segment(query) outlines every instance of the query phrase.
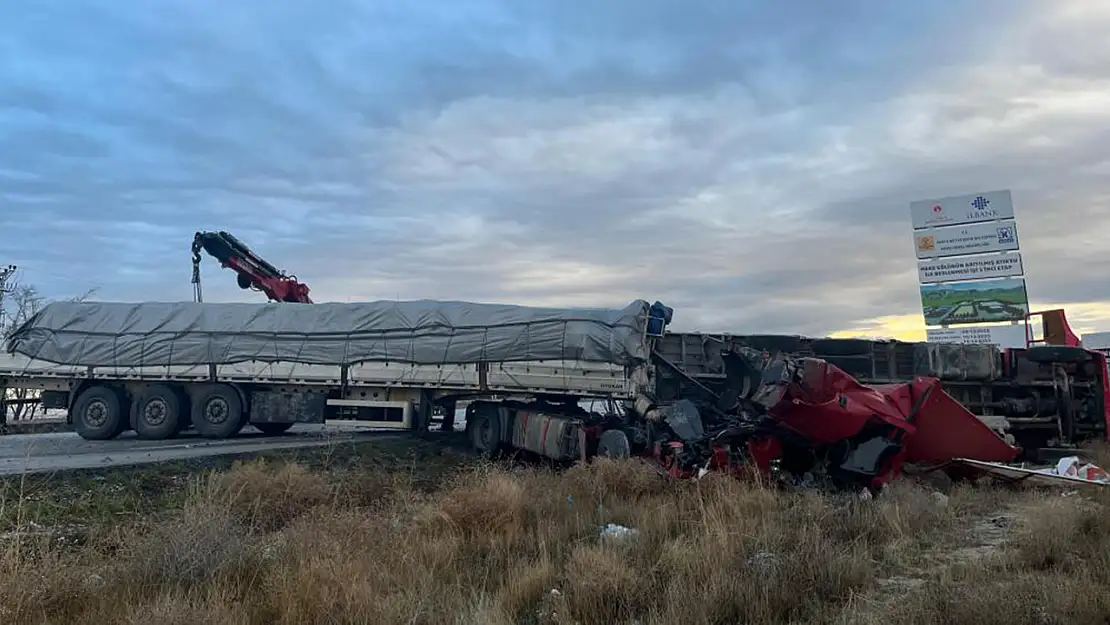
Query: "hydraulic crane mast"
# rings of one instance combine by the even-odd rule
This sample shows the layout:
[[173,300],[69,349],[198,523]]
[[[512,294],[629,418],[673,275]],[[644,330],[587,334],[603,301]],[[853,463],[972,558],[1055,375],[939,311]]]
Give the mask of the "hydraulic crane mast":
[[192,246],[194,299],[199,302],[203,300],[201,289],[200,275],[201,249],[220,262],[221,266],[231,269],[236,272],[238,286],[243,289],[254,289],[265,293],[272,302],[312,303],[309,294],[309,287],[263,259],[231,234],[224,231],[217,232],[196,232]]

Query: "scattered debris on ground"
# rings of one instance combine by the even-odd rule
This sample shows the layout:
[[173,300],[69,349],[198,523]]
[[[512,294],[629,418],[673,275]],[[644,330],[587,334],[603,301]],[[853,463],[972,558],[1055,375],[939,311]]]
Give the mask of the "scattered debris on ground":
[[1077,456],[1066,456],[1051,466],[1032,467],[1021,464],[1011,464],[992,462],[986,462],[970,459],[958,458],[941,466],[956,474],[986,476],[1003,483],[1026,483],[1033,485],[1058,488],[1063,487],[1110,487],[1110,474],[1097,465],[1082,460]]

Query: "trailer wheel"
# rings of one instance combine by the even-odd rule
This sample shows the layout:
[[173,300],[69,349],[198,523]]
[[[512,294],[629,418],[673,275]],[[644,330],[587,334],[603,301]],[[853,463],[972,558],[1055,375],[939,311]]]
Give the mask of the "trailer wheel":
[[155,385],[144,390],[140,395],[136,405],[137,412],[134,416],[136,432],[139,438],[149,440],[158,440],[172,437],[181,430],[182,414],[181,398],[172,388],[162,385]]
[[1026,350],[1026,358],[1032,362],[1042,364],[1056,363],[1067,364],[1087,362],[1091,359],[1091,355],[1084,349],[1080,347],[1053,345],[1039,345],[1031,347]]
[[97,385],[85,389],[78,397],[73,408],[73,428],[85,440],[107,440],[118,436],[126,427],[127,422],[123,413],[121,400],[116,391],[110,387]]
[[610,429],[604,431],[599,438],[597,453],[598,456],[612,459],[624,459],[631,457],[631,449],[627,434],[623,431],[618,429]]
[[498,412],[494,410],[481,410],[472,416],[468,424],[468,428],[473,449],[484,456],[492,456],[501,446],[500,425],[500,418]]
[[239,394],[235,389],[225,385],[216,385],[200,391],[192,402],[191,421],[200,437],[212,439],[224,439],[232,436],[244,426],[242,401]]
[[268,422],[266,423],[252,423],[251,425],[262,432],[263,434],[273,436],[282,434],[288,431],[295,423],[280,423]]

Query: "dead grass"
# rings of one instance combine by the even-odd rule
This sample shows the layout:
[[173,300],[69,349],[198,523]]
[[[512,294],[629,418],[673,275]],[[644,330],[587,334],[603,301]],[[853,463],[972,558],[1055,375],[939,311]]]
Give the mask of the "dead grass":
[[[47,534],[12,538],[0,550],[0,623],[270,624],[357,623],[380,624],[538,624],[895,623],[1097,623],[1110,616],[1110,523],[1104,502],[1084,497],[959,486],[943,495],[905,481],[874,502],[809,493],[783,493],[714,474],[701,481],[668,481],[638,462],[598,462],[556,474],[545,470],[481,466],[452,477],[439,489],[418,488],[404,473],[372,476],[355,471],[325,473],[294,463],[256,461],[192,477],[179,507],[169,516],[130,518],[92,532],[84,545],[63,548]],[[603,537],[600,528],[611,522],[637,530],[632,537]]]

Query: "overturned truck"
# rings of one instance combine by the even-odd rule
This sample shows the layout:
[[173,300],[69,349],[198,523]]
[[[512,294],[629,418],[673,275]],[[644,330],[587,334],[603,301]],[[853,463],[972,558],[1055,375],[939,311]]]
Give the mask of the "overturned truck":
[[966,345],[886,340],[812,338],[781,335],[670,334],[656,344],[657,357],[681,364],[681,372],[674,368],[664,369],[659,391],[662,398],[674,398],[689,392],[691,386],[704,385],[717,389],[726,378],[726,365],[720,354],[739,348],[827,361],[865,385],[880,389],[929,377],[940,381],[948,394],[979,419],[1021,448],[1027,458],[1073,449],[1087,442],[1106,439],[1110,420],[1110,387],[1106,353],[1083,348],[1069,326],[1062,310],[1051,310],[1031,316],[1027,330],[1031,341],[1025,347],[1000,349],[991,345]]
[[[466,430],[475,449],[486,454],[514,448],[561,460],[641,455],[677,476],[709,470],[759,470],[793,479],[874,487],[895,476],[904,462],[942,462],[959,456],[992,461],[1010,460],[1019,452],[941,388],[937,367],[918,368],[907,378],[859,381],[850,367],[792,349],[769,349],[755,340],[666,331],[674,312],[662,304],[638,300],[621,309],[565,309],[434,301],[322,304],[54,303],[15,331],[0,362],[0,387],[36,389],[47,406],[65,409],[75,430],[89,440],[109,439],[133,429],[140,439],[170,438],[190,428],[208,439],[234,436],[246,426],[277,434],[298,423],[318,423],[337,418],[361,419],[381,428],[424,431],[437,419],[451,431],[457,406],[465,405]],[[960,346],[935,346],[936,362],[949,368]]]

